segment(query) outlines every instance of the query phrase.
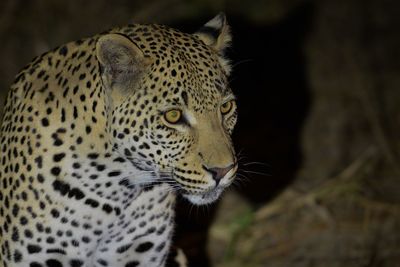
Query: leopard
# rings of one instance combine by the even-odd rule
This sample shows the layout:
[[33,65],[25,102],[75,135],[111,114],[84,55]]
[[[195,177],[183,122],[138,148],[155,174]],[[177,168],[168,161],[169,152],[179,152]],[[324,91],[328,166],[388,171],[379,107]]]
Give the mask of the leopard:
[[231,32],[225,15],[220,13],[193,33],[185,33],[162,24],[132,24],[114,28],[93,36],[62,45],[33,59],[16,77],[7,96],[0,133],[0,267],[26,266],[31,267],[125,267],[164,266],[176,264],[187,265],[182,251],[178,249],[173,260],[169,259],[173,245],[171,241],[174,233],[174,206],[179,196],[196,206],[214,203],[235,179],[238,163],[231,137],[237,118],[236,99],[229,85],[231,64],[225,52],[231,45]]

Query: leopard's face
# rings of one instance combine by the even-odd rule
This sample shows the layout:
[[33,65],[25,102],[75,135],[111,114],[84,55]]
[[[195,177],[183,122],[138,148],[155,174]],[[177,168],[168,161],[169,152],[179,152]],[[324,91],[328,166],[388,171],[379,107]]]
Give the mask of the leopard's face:
[[[237,162],[230,136],[236,123],[237,113],[235,98],[229,87],[227,79],[228,69],[218,51],[201,38],[201,34],[196,36],[182,33],[166,28],[159,28],[156,36],[165,36],[160,40],[155,40],[157,47],[137,46],[124,36],[110,34],[98,40],[98,57],[104,69],[103,82],[111,87],[114,106],[110,121],[115,149],[138,168],[156,173],[157,181],[166,182],[194,204],[206,204],[215,201],[223,191],[234,179],[237,168]],[[220,21],[220,27],[227,27],[224,21]],[[159,50],[165,51],[165,56],[159,56]],[[118,64],[117,67],[107,67],[107,64]],[[130,65],[140,66],[132,71]],[[134,75],[135,82],[131,82],[130,75]],[[113,57],[109,59],[107,53],[112,53]],[[119,69],[120,65],[130,70]]]
[[[237,112],[233,94],[227,87],[220,91],[217,87],[210,88],[204,93],[196,94],[196,92],[204,90],[204,88],[195,88],[188,81],[184,83],[192,89],[180,88],[178,84],[180,79],[177,79],[168,86],[159,90],[149,90],[145,96],[138,92],[133,94],[121,103],[114,114],[115,135],[120,152],[143,169],[158,171],[161,180],[169,183],[194,203],[206,203],[215,200],[226,186],[231,183],[235,175],[237,164],[230,136],[236,121]],[[158,82],[162,85],[164,81],[161,77]]]

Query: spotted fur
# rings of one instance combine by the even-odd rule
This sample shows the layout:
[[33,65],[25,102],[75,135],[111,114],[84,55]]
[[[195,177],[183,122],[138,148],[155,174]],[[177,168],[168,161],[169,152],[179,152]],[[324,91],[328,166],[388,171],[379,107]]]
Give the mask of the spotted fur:
[[[207,204],[217,199],[221,193],[233,180],[237,165],[230,137],[236,120],[236,106],[227,114],[221,114],[220,106],[234,98],[228,84],[229,63],[222,54],[231,39],[224,15],[219,15],[194,34],[188,34],[160,25],[131,25],[115,29],[96,36],[67,44],[38,57],[19,73],[8,95],[0,136],[0,266],[61,267],[124,266],[164,266],[169,250],[173,227],[175,195],[179,193],[195,204]],[[164,114],[171,109],[180,109],[183,115],[179,123],[171,124],[165,121]]]

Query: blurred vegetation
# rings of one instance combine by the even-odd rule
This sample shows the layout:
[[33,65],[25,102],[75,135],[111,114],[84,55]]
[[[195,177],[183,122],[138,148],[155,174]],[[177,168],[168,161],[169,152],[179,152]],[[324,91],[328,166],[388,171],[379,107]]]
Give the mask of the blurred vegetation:
[[[277,198],[267,205],[251,213],[246,213],[246,207],[243,203],[237,215],[218,219],[211,233],[215,238],[215,243],[211,243],[211,249],[214,253],[214,259],[220,267],[287,266],[326,266],[330,267],[349,266],[396,266],[400,258],[400,236],[398,232],[400,225],[400,208],[398,202],[390,202],[377,198],[374,190],[378,186],[371,186],[371,174],[375,173],[379,158],[374,149],[369,149],[339,175],[305,192],[301,192],[295,187],[290,187]],[[234,203],[243,202],[233,195],[224,199],[224,204],[220,209],[225,212]],[[224,248],[223,244],[230,244]],[[223,239],[229,236],[229,240]]]

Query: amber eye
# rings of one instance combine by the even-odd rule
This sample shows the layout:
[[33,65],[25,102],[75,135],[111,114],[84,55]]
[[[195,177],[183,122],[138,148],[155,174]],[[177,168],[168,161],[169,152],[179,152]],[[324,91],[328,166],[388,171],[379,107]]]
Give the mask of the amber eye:
[[180,120],[182,116],[182,112],[180,110],[176,109],[172,109],[164,113],[164,117],[167,122],[173,124],[175,124],[180,121]]
[[220,110],[223,115],[226,115],[227,114],[232,110],[233,106],[233,100],[226,102],[225,103],[221,105]]

